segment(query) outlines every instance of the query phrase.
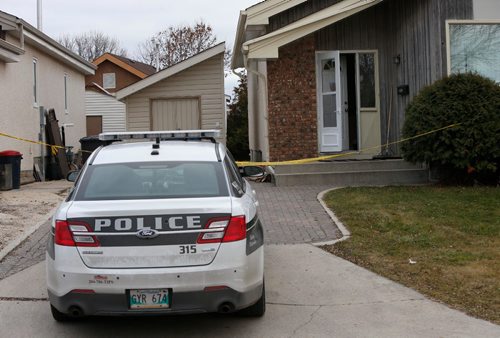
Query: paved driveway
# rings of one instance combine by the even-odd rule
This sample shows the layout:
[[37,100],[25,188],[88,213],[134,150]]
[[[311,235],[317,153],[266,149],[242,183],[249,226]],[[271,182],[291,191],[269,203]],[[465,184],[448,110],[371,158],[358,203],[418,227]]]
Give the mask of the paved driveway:
[[266,228],[266,282],[268,311],[264,317],[258,319],[213,315],[149,318],[95,318],[73,323],[60,324],[53,321],[50,314],[45,287],[44,262],[31,266],[43,259],[48,223],[0,263],[0,278],[11,275],[0,282],[0,337],[140,337],[145,336],[240,337],[500,337],[500,327],[471,317],[428,299],[418,293],[323,251],[309,244],[293,244],[331,240],[337,237],[338,232],[316,199],[317,194],[329,187],[297,187],[275,188],[268,184],[254,184],[261,202],[260,213]]
[[388,280],[307,244],[295,245],[266,245],[266,262],[267,314],[262,318],[257,319],[215,315],[147,318],[92,318],[80,322],[60,324],[52,321],[46,297],[43,262],[0,282],[0,337],[7,337],[237,337],[500,337],[500,327],[490,323],[472,318],[438,303],[430,301],[418,293]]

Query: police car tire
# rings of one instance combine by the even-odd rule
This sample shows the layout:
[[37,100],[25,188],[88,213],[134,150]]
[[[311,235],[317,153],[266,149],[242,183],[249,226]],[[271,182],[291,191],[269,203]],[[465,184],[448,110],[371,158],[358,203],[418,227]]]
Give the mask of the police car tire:
[[59,311],[52,305],[50,305],[51,307],[51,312],[54,319],[55,320],[59,322],[64,322],[72,320],[73,319],[69,316]]
[[261,317],[265,314],[266,308],[265,288],[265,284],[263,284],[262,295],[260,299],[253,305],[240,311],[239,313],[244,316],[253,317]]

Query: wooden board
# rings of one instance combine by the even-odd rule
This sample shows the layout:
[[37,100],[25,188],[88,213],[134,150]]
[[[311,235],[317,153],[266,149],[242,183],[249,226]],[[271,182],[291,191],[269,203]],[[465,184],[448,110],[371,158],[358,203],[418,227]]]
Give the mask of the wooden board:
[[[64,146],[62,142],[60,131],[57,118],[54,109],[50,109],[46,117],[47,121],[47,131],[48,140],[47,138],[49,144],[55,145],[63,147]],[[56,156],[56,161],[60,170],[60,172],[63,178],[66,177],[69,171],[69,166],[67,161],[66,154],[64,149],[59,149]]]

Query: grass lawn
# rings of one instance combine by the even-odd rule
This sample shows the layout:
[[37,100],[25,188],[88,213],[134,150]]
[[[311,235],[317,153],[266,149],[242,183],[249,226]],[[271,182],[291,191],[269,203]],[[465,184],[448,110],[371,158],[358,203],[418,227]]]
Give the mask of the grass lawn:
[[[445,303],[468,314],[500,324],[500,188],[413,187],[384,187],[380,188],[350,188],[333,191],[325,195],[325,202],[353,234],[349,240],[324,248],[330,252]],[[409,259],[417,263],[410,264]]]

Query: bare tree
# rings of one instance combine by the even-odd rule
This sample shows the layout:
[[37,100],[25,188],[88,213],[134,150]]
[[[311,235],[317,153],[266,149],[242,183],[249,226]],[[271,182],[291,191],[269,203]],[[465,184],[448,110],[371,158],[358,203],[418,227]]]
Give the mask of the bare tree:
[[[198,21],[192,26],[169,26],[166,30],[158,32],[152,37],[139,45],[138,52],[138,60],[156,67],[156,60],[158,54],[159,60],[160,68],[164,69],[195,55],[213,46],[217,43],[217,39],[213,32],[212,27],[202,21]],[[228,58],[226,55],[225,62]]]
[[62,35],[58,40],[58,42],[75,53],[87,60],[92,61],[98,57],[105,53],[113,53],[122,56],[126,56],[127,53],[125,49],[121,47],[118,39],[108,36],[101,32],[95,31],[90,31],[72,36],[70,35]]

